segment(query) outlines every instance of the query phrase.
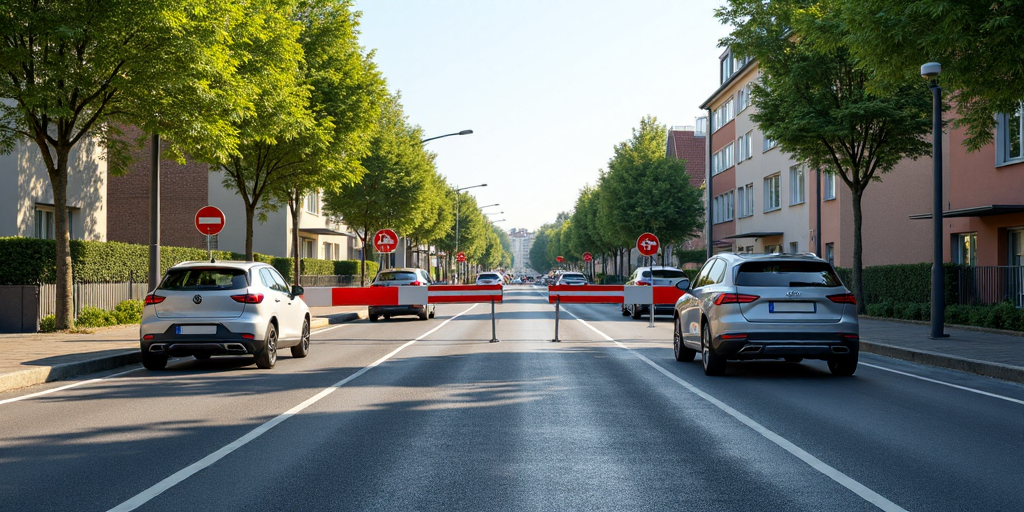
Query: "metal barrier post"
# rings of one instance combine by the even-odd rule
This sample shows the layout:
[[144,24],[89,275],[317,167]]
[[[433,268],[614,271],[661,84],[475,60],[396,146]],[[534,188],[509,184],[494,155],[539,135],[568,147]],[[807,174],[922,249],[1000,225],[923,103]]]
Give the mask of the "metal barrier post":
[[[653,303],[654,301],[652,297],[652,304],[650,304],[649,313],[649,323],[648,328],[653,328],[655,327],[654,320],[655,310],[655,306]],[[652,287],[653,289],[653,284]]]
[[556,306],[555,313],[555,332],[554,339],[550,340],[553,342],[559,342],[561,341],[558,336],[559,321],[560,301],[560,297],[556,297],[556,303],[555,301]]
[[500,342],[496,337],[496,331],[495,308],[495,304],[494,300],[491,300],[491,309],[492,331],[492,338],[489,342],[493,343]]

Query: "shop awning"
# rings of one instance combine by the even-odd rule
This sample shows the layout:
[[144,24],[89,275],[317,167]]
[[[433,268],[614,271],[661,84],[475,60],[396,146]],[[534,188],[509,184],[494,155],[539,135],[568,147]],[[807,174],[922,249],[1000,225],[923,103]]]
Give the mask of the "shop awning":
[[[950,210],[943,212],[943,218],[968,217],[979,217],[1020,213],[1024,212],[1024,205],[986,205],[959,209]],[[932,219],[932,213],[925,214],[918,214],[909,216],[910,219],[918,220],[925,219]]]

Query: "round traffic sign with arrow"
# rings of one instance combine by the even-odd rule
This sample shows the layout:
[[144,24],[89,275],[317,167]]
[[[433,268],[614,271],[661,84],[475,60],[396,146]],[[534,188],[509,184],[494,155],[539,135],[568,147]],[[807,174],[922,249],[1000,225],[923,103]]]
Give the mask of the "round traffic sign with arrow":
[[637,240],[636,247],[641,254],[645,256],[651,256],[657,253],[660,247],[660,243],[657,237],[651,233],[643,233]]
[[459,252],[456,256],[456,260],[459,262],[464,262],[466,261],[466,257],[464,253],[463,252]]
[[585,262],[589,262],[592,261],[592,254],[588,252],[584,252],[586,253],[583,253],[583,259]]
[[373,240],[373,244],[376,252],[385,254],[394,252],[396,250],[398,243],[398,237],[395,231],[388,229],[382,229],[375,233]]

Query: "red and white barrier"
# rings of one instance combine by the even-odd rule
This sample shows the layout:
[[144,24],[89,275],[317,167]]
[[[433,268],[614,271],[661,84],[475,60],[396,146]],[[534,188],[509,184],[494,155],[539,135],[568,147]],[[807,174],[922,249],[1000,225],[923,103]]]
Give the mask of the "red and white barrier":
[[618,304],[674,304],[684,292],[673,286],[580,285],[559,285],[557,286],[549,286],[548,293],[549,303],[595,303]]
[[393,286],[369,287],[305,288],[303,299],[310,307],[351,306],[387,306],[447,303],[470,303],[503,302],[502,285],[434,285],[430,286]]

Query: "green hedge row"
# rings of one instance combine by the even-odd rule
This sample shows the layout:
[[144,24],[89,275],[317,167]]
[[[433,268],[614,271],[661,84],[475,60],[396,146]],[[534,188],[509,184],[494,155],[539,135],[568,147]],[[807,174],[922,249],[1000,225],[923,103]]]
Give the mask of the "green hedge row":
[[[1018,309],[1008,302],[995,305],[987,305],[977,306],[954,304],[946,304],[945,309],[944,321],[949,324],[956,325],[964,325],[1018,331],[1024,331],[1024,310]],[[921,321],[930,321],[931,313],[929,302],[906,302],[888,300],[867,305],[867,312],[869,316]]]
[[[863,268],[864,294],[865,304],[880,303],[886,301],[918,303],[931,301],[931,263],[919,263],[916,264],[882,265]],[[959,302],[956,272],[952,271],[956,266],[952,264],[944,264],[946,304],[951,304]],[[837,272],[845,285],[853,289],[852,269],[844,268],[836,268]]]
[[692,250],[678,250],[674,251],[674,255],[678,258],[680,265],[687,263],[695,263],[701,266],[707,259],[706,249],[694,249]]
[[[149,246],[121,242],[70,241],[73,276],[77,283],[142,281],[148,278],[149,258]],[[17,237],[0,237],[0,285],[51,284],[55,282],[56,253],[54,240]],[[359,274],[360,262],[355,260],[334,261],[303,258],[303,275],[346,275]],[[175,247],[161,247],[161,269],[165,269],[183,261],[201,261],[207,259],[207,251],[203,249]],[[255,254],[254,260],[270,264],[280,271],[285,278],[291,281],[293,273],[293,259]],[[220,260],[244,260],[244,254],[213,250],[213,258]],[[377,263],[367,261],[368,276],[376,274]]]

